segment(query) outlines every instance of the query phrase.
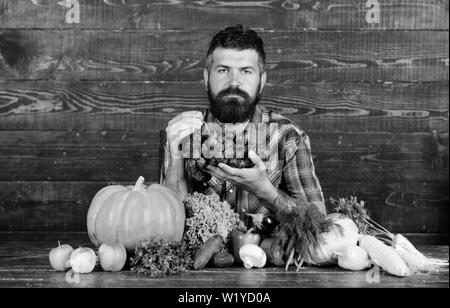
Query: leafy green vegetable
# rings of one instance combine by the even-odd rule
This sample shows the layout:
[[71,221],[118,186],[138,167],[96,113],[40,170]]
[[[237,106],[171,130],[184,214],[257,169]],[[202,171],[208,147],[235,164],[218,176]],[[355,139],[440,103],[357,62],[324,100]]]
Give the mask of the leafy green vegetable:
[[353,220],[357,224],[360,234],[370,234],[370,227],[367,221],[369,216],[365,207],[364,208],[365,202],[363,201],[358,201],[356,197],[352,196],[349,199],[345,198],[339,198],[338,200],[331,198],[330,199],[331,204],[334,206],[334,212],[342,214],[347,216]]
[[153,278],[161,278],[165,276],[178,274],[192,268],[193,262],[193,255],[195,252],[189,249],[184,241],[178,242],[167,242],[159,238],[142,242],[141,245],[135,248],[135,255],[131,259],[131,270],[137,273],[146,274]]
[[232,229],[241,229],[245,231],[245,227],[239,217],[227,202],[221,202],[217,194],[207,195],[195,192],[186,197],[183,201],[186,209],[186,216],[184,238],[189,248],[196,250],[212,236],[218,234],[222,236],[226,245],[229,242]]
[[277,219],[281,222],[274,233],[276,240],[272,243],[271,248],[282,247],[284,255],[288,261],[285,267],[286,271],[292,262],[297,265],[297,272],[301,267],[305,259],[311,259],[310,254],[310,249],[318,246],[319,242],[318,238],[320,233],[328,231],[331,226],[331,222],[325,219],[325,215],[314,205],[305,203],[304,205],[292,208],[290,212],[281,212],[277,214]]

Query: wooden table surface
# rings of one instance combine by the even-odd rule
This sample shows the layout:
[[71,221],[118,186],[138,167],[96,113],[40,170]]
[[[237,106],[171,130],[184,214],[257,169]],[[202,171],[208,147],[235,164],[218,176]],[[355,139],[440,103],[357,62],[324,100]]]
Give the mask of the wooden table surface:
[[[400,278],[389,275],[380,270],[379,283],[369,283],[366,279],[367,271],[352,272],[341,269],[336,266],[328,267],[307,267],[297,273],[293,266],[287,271],[282,268],[270,267],[246,270],[242,267],[236,267],[224,269],[208,268],[198,271],[191,271],[162,279],[153,279],[141,274],[137,274],[128,270],[114,273],[104,272],[98,267],[91,273],[81,275],[78,283],[73,279],[66,279],[66,273],[53,271],[48,260],[48,254],[51,248],[57,246],[57,239],[74,247],[83,246],[93,247],[85,233],[70,234],[4,233],[0,235],[0,288],[19,287],[65,287],[123,287],[150,288],[154,287],[181,288],[242,288],[290,288],[313,287],[439,287],[449,288],[449,275],[448,266],[442,268],[436,272],[424,274],[417,274],[404,278]],[[418,249],[430,256],[448,260],[449,245],[416,245]]]

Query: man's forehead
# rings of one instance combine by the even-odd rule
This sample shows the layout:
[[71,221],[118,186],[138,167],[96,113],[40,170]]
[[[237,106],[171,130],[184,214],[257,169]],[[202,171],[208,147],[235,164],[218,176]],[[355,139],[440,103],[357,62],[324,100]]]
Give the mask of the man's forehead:
[[224,48],[218,48],[214,50],[212,55],[213,59],[213,65],[224,65],[229,66],[233,65],[256,66],[258,65],[259,56],[255,49],[243,49],[243,50]]

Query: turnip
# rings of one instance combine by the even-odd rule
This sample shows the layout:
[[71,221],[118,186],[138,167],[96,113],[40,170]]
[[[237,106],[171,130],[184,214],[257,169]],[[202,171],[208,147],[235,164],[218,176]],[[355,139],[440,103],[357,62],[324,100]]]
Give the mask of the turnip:
[[125,248],[122,244],[118,243],[109,244],[104,242],[99,248],[98,253],[99,261],[101,266],[104,271],[109,271],[114,272],[122,270],[126,262],[127,253]]
[[371,266],[371,262],[369,258],[368,254],[365,250],[360,247],[355,245],[356,246],[348,246],[340,251],[335,253],[338,257],[338,265],[342,268],[349,270],[357,271],[362,270]]
[[70,264],[74,272],[83,274],[92,272],[96,264],[96,256],[94,250],[90,248],[84,247],[80,247],[72,252],[70,259]]

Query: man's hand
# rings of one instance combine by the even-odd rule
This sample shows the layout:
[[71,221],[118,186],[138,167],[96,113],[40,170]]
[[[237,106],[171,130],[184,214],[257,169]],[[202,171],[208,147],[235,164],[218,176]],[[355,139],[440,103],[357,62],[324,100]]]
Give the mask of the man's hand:
[[196,129],[200,129],[202,125],[203,121],[203,114],[199,111],[189,111],[178,114],[177,116],[170,120],[166,129],[167,140],[170,154],[172,159],[177,159],[181,158],[181,154],[178,149],[181,142],[184,138],[193,133]]
[[221,163],[216,167],[210,165],[206,167],[207,171],[212,175],[216,177],[230,182],[252,193],[259,198],[272,203],[278,195],[278,191],[270,182],[267,177],[265,164],[255,152],[249,150],[249,157],[255,165],[253,168],[244,168],[240,169],[231,167],[225,164]]
[[187,183],[184,174],[184,166],[182,154],[179,150],[179,146],[183,138],[193,133],[197,129],[201,128],[203,120],[203,116],[201,112],[197,111],[190,111],[181,113],[169,121],[166,131],[168,150],[170,156],[166,172],[166,177],[164,183],[165,186],[177,192],[181,199],[188,193]]

